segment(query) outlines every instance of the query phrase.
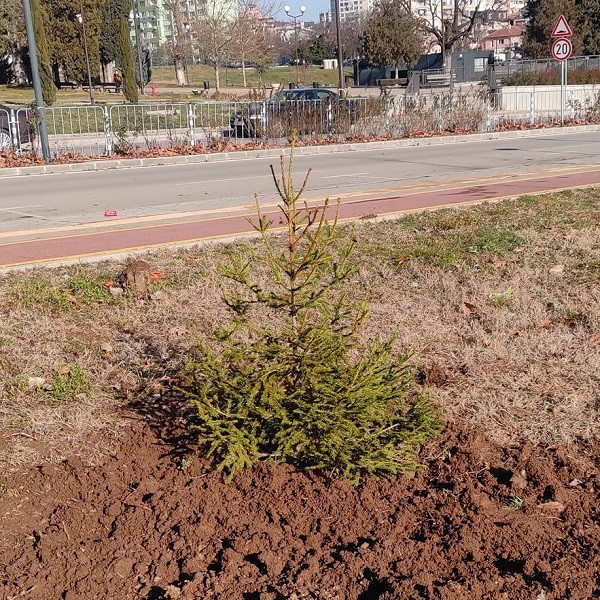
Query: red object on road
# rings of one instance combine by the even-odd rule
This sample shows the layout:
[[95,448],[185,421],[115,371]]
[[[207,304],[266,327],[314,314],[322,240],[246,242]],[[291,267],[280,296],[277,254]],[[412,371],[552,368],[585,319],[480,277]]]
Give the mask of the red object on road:
[[117,212],[116,210],[105,210],[104,213],[104,217],[116,217],[118,213]]

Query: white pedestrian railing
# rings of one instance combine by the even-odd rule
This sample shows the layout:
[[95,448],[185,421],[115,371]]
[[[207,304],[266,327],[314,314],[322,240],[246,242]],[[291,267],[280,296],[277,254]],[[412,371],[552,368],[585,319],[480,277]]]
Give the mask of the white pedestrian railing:
[[[302,101],[273,103],[269,101],[207,101],[195,103],[151,103],[139,105],[118,104],[113,106],[59,107],[46,109],[50,148],[54,159],[69,154],[87,157],[134,156],[139,153],[175,149],[182,153],[189,152],[188,147],[195,147],[198,152],[229,145],[257,144],[264,147],[284,145],[294,130],[304,143],[327,143],[378,138],[394,139],[444,133],[463,133],[560,123],[560,90],[555,87],[548,90],[527,90],[504,88],[493,94],[484,88],[456,89],[452,92],[342,99],[331,101]],[[564,110],[565,123],[600,122],[600,86],[578,86],[583,89],[567,89]],[[23,136],[22,125],[26,108],[15,111],[0,111],[0,132],[8,132],[11,148],[28,151],[27,136]]]

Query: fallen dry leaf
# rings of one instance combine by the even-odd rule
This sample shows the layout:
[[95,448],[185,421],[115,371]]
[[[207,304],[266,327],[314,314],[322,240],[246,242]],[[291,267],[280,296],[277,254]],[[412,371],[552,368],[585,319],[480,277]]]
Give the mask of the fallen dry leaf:
[[600,334],[593,334],[589,336],[589,340],[593,343],[596,344],[600,344]]
[[478,310],[477,306],[471,303],[467,302],[463,302],[463,310],[468,314],[475,314],[479,311]]
[[150,280],[153,281],[160,281],[165,279],[165,276],[163,272],[159,271],[154,271],[150,273]]
[[540,322],[540,327],[547,329],[551,327],[552,325],[552,321],[549,319],[545,319]]
[[512,332],[512,335],[516,337],[525,337],[527,333],[526,330],[516,330]]
[[108,289],[114,286],[114,281],[110,280],[105,280],[101,285],[102,288],[107,289]]

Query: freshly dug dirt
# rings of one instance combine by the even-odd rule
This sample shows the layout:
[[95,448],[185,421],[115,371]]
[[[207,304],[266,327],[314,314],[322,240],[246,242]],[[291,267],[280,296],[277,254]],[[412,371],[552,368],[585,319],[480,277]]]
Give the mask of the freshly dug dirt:
[[416,477],[367,481],[358,488],[314,474],[302,474],[290,467],[262,464],[227,484],[219,473],[212,472],[183,433],[154,426],[158,417],[138,411],[130,415],[130,425],[115,451],[93,465],[74,459],[4,472],[0,477],[0,598],[54,599],[198,599],[213,598],[251,600],[302,599],[355,600],[382,599],[588,599],[600,596],[599,451],[591,446],[541,448],[528,443],[518,448],[502,449],[481,434],[452,424],[443,438],[423,450],[424,468]]

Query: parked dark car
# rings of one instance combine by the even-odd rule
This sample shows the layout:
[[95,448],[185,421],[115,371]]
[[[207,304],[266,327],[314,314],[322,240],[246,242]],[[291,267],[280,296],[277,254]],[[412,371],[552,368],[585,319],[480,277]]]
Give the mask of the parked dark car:
[[301,134],[334,132],[339,125],[340,130],[347,130],[347,126],[356,122],[359,106],[357,100],[346,98],[326,88],[311,87],[280,90],[264,102],[241,105],[231,117],[230,122],[232,133],[235,137],[272,137],[287,136],[294,130]]
[[[17,116],[17,134],[21,145],[32,143],[35,139],[35,128],[32,123],[30,111],[21,109],[19,110],[13,109]],[[0,152],[6,151],[13,148],[13,139],[11,133],[10,118],[11,108],[0,103]]]

